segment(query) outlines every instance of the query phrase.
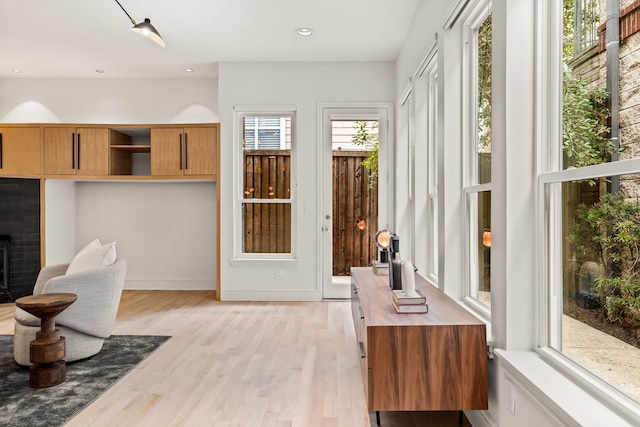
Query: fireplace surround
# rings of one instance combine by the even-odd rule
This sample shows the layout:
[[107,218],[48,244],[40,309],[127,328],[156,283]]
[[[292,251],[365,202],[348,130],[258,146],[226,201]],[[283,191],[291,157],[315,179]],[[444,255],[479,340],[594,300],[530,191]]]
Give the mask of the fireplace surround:
[[0,234],[0,303],[4,303],[11,302],[10,285],[10,242],[11,236],[6,234]]
[[3,237],[0,240],[2,267],[0,291],[0,302],[12,302],[21,297],[31,294],[41,266],[40,201],[40,179],[2,178],[0,182],[0,233]]

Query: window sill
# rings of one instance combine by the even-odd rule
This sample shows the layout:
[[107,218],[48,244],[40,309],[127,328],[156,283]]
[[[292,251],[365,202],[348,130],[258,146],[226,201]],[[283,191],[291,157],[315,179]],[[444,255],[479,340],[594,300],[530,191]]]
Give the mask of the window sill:
[[521,387],[523,392],[565,426],[630,426],[630,419],[637,419],[638,414],[622,414],[608,405],[601,399],[585,390],[542,359],[540,355],[532,351],[507,351],[496,348],[495,355],[505,370],[507,378],[511,377],[513,381]]
[[234,258],[230,260],[230,265],[234,267],[248,267],[265,268],[269,267],[292,268],[297,268],[299,265],[299,261],[300,260],[296,259],[258,258]]

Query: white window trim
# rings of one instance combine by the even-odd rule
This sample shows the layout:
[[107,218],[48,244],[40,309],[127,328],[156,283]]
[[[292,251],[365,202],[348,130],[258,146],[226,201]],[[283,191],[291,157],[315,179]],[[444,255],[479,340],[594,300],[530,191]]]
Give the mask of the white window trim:
[[605,381],[550,346],[551,341],[559,342],[561,332],[562,298],[557,286],[561,277],[561,183],[586,179],[638,173],[640,169],[640,159],[631,159],[572,169],[562,169],[562,147],[560,143],[562,136],[562,60],[562,3],[538,2],[536,11],[538,26],[536,46],[536,70],[538,83],[536,97],[539,101],[536,108],[537,146],[537,167],[538,173],[536,209],[537,217],[536,223],[539,230],[537,244],[539,280],[538,304],[539,310],[537,353],[543,361],[602,404],[629,420],[637,420],[640,415],[640,404],[627,396]]
[[563,296],[559,288],[562,278],[561,251],[561,183],[597,178],[640,173],[640,158],[636,158],[573,169],[549,172],[539,174],[538,197],[538,212],[544,232],[540,234],[541,260],[543,260],[541,302],[545,315],[541,319],[539,353],[542,359],[607,405],[629,417],[640,417],[640,402],[637,402],[618,390],[613,386],[560,352],[561,346],[561,323]]
[[462,162],[462,177],[464,200],[464,271],[463,296],[466,306],[485,321],[490,322],[491,314],[490,307],[482,303],[473,294],[478,292],[479,286],[476,275],[477,271],[477,262],[474,262],[475,256],[475,249],[478,243],[477,233],[472,232],[471,225],[478,212],[470,202],[470,195],[484,191],[491,191],[491,183],[477,185],[477,117],[478,113],[477,98],[477,72],[478,54],[475,33],[491,12],[491,2],[486,0],[480,0],[468,11],[463,26],[463,57],[462,64],[463,74],[462,91],[463,95],[462,108],[462,133],[463,137]]
[[434,285],[438,286],[438,262],[439,258],[438,229],[438,191],[437,187],[438,169],[438,135],[440,131],[437,126],[438,122],[438,81],[437,40],[429,50],[423,62],[416,73],[416,77],[420,78],[425,75],[427,80],[427,142],[427,147],[426,204],[427,216],[426,220],[427,234],[427,265],[426,278]]
[[[297,261],[297,176],[296,145],[297,141],[296,122],[296,106],[235,106],[233,119],[234,151],[234,204],[233,211],[234,233],[233,249],[234,256],[231,261],[231,265],[245,265],[252,262],[263,264],[271,262],[290,263],[292,259]],[[290,199],[245,199],[243,185],[243,117],[264,116],[291,117],[291,169],[290,173],[291,191]],[[249,253],[243,252],[243,232],[242,205],[246,203],[289,203],[291,207],[291,252],[286,254],[270,253]]]

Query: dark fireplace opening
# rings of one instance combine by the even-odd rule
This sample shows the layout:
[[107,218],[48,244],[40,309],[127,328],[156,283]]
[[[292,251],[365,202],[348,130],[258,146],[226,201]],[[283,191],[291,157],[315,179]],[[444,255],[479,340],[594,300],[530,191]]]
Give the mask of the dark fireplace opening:
[[0,235],[0,303],[7,303],[11,301],[10,274],[10,242],[11,238],[10,235]]
[[41,224],[40,211],[40,179],[0,178],[0,234],[2,238],[0,242],[0,261],[2,266],[0,276],[0,302],[6,302],[6,294],[9,293],[9,302],[13,302],[18,298],[32,294],[34,285],[41,267],[41,241],[40,228]]

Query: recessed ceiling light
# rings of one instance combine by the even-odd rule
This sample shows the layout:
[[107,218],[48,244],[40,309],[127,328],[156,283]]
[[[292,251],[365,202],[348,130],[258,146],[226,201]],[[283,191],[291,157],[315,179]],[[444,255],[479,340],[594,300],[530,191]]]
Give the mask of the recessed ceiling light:
[[100,73],[101,74],[105,72],[103,69],[96,69],[95,71],[96,73]]
[[12,72],[16,73],[20,73],[23,71],[19,69],[11,69]]
[[310,36],[312,35],[314,31],[310,28],[303,27],[301,28],[296,29],[296,33],[301,36]]
[[185,68],[184,71],[188,73],[190,73],[194,71],[193,69],[189,68]]

